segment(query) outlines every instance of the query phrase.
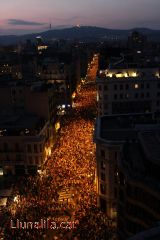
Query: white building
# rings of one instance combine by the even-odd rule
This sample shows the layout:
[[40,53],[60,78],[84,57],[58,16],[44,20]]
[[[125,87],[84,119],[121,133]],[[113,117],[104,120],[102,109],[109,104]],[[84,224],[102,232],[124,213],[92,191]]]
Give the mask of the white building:
[[97,98],[98,114],[99,116],[115,114],[128,113],[133,113],[156,112],[160,112],[160,73],[158,68],[142,69],[111,69],[100,71],[100,73],[96,80],[97,84]]

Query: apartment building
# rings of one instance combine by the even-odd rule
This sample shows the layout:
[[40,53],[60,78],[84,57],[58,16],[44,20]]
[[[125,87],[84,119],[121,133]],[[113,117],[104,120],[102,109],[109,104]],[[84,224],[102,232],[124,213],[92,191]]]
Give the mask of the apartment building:
[[104,116],[97,119],[95,135],[97,167],[96,178],[98,201],[98,205],[102,211],[106,213],[108,217],[118,224],[119,237],[124,240],[138,232],[147,229],[160,220],[160,209],[158,204],[160,200],[159,189],[159,155],[159,137],[160,127],[158,114],[131,114],[122,114],[124,115]]
[[52,88],[46,84],[44,84],[41,82],[28,85],[25,85],[22,80],[20,81],[11,81],[11,79],[7,79],[3,78],[3,82],[4,83],[0,82],[0,113],[11,111],[18,112],[26,112],[31,113],[50,121],[51,125],[52,123],[53,125],[56,120],[56,103],[55,99],[56,99],[53,88]]
[[108,69],[100,72],[99,76],[98,76],[96,81],[97,85],[97,97],[98,115],[100,116],[113,114],[117,114],[153,112],[160,112],[160,74],[158,68],[130,68],[122,69],[116,68],[118,69]]
[[49,123],[49,122],[35,115],[28,114],[22,115],[17,115],[13,114],[11,115],[1,116],[0,121],[0,169],[3,174],[19,174],[24,175],[22,174],[36,173],[37,171],[42,165],[50,154],[51,153],[51,149],[53,138],[53,127]]

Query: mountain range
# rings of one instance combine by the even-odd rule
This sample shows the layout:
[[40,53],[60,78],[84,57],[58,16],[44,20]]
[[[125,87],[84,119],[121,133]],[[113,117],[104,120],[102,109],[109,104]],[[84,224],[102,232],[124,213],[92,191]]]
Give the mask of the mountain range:
[[148,37],[148,39],[154,40],[156,41],[160,41],[160,30],[154,30],[146,28],[137,28],[126,30],[109,29],[105,28],[90,26],[75,26],[77,27],[72,27],[61,29],[53,29],[46,31],[38,33],[27,34],[23,35],[6,35],[0,36],[0,45],[4,45],[17,44],[17,43],[26,41],[27,39],[34,40],[37,36],[41,36],[44,40],[49,41],[47,40],[58,39],[73,40],[75,39],[83,41],[95,41],[99,40],[103,41],[105,40],[122,39],[126,39],[133,31],[137,31],[142,33]]

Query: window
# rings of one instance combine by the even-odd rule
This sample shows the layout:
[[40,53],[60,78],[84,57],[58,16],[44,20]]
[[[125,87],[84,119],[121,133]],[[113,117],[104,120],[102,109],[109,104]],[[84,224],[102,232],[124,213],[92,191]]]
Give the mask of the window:
[[114,94],[114,98],[116,101],[117,97],[117,94]]
[[3,146],[4,144],[4,151],[8,151],[8,143],[4,143]]
[[15,150],[18,151],[19,151],[19,144],[17,142],[15,145]]
[[101,157],[105,157],[105,151],[103,150],[101,150],[101,154],[100,152]]
[[108,99],[108,95],[104,95],[104,99],[107,100]]
[[123,86],[124,85],[120,84],[120,90],[123,90]]
[[147,82],[146,88],[149,89],[150,88],[150,84],[148,83]]
[[135,89],[138,89],[139,87],[138,83],[137,85],[136,83],[134,86]]
[[141,98],[144,98],[144,93],[141,93]]
[[117,190],[118,189],[114,188],[114,197],[117,198]]
[[129,90],[129,85],[127,83],[125,87],[127,91],[128,88]]
[[144,85],[145,84],[141,83],[141,88],[144,89]]
[[107,208],[107,204],[105,199],[100,198],[100,208],[102,212],[106,213]]
[[158,83],[157,86],[160,90],[160,83]]
[[33,161],[32,156],[29,156],[28,159],[29,164],[33,164]]
[[42,144],[39,145],[40,151],[41,153],[42,151]]
[[101,169],[104,170],[106,169],[106,165],[104,161],[101,161]]
[[157,101],[157,106],[160,106],[160,101]]
[[157,97],[160,97],[160,92],[157,92]]
[[138,93],[135,93],[135,98],[138,98]]
[[101,172],[101,180],[104,181],[106,180],[106,177],[105,172]]
[[123,99],[123,94],[120,94],[120,99]]
[[108,109],[108,104],[105,104],[104,107],[106,109]]
[[106,185],[104,184],[100,184],[100,190],[101,194],[106,194]]
[[27,152],[30,152],[31,154],[32,150],[31,145],[29,144],[27,144]]
[[35,164],[39,165],[37,164],[39,164],[39,160],[37,155],[35,158]]
[[38,144],[34,144],[34,152],[37,153],[38,152],[37,145]]
[[128,99],[129,98],[129,94],[127,94],[129,93],[125,94],[125,98]]
[[98,88],[99,90],[100,92],[102,90],[102,86],[100,84]]
[[12,94],[13,96],[17,94],[16,93],[15,89],[12,89]]
[[16,161],[19,161],[17,162],[22,161],[22,159],[21,155],[17,154],[16,157]]
[[116,151],[115,153],[115,159],[117,162],[117,160],[118,155]]
[[146,94],[147,99],[148,98],[150,97],[150,93],[148,91]]
[[114,90],[117,90],[117,85],[115,83],[114,88]]
[[104,91],[107,91],[108,90],[108,86],[106,84],[104,87]]

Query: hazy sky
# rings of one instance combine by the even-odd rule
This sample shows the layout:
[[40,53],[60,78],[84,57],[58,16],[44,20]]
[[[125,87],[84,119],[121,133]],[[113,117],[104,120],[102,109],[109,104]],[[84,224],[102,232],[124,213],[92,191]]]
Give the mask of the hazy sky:
[[5,33],[17,33],[22,32],[22,30],[28,31],[43,30],[47,29],[51,20],[52,27],[61,25],[65,26],[76,25],[76,24],[85,25],[100,26],[110,28],[118,28],[124,29],[136,27],[145,27],[157,29],[160,29],[160,15],[159,11],[160,7],[160,0],[0,0],[0,34]]

